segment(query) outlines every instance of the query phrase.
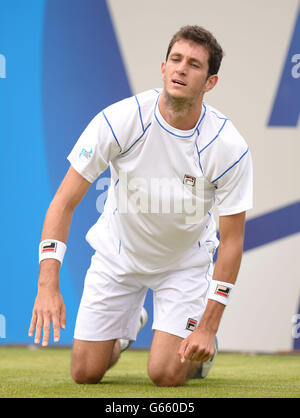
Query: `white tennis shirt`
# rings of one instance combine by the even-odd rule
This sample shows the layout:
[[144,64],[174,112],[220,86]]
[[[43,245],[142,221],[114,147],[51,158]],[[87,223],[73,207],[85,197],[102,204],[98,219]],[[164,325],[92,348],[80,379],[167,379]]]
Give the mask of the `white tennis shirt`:
[[111,175],[111,183],[103,213],[97,222],[88,232],[87,239],[95,250],[101,251],[103,240],[111,240],[116,250],[116,256],[122,253],[122,260],[135,271],[144,273],[159,272],[174,265],[194,246],[202,246],[209,242],[217,247],[216,225],[212,215],[212,208],[216,205],[220,216],[235,214],[252,208],[252,163],[249,149],[245,141],[228,118],[212,107],[203,102],[201,115],[195,127],[190,130],[179,130],[169,125],[160,114],[158,103],[161,93],[161,89],[153,89],[113,104],[97,114],[84,131],[75,145],[68,158],[73,168],[92,184],[110,165]]

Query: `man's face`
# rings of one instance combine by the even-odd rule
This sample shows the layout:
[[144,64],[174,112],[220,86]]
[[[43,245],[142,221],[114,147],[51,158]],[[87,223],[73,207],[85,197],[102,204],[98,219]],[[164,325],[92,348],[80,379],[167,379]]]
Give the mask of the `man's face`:
[[192,41],[186,40],[178,40],[173,46],[170,52],[167,62],[162,64],[162,78],[164,82],[164,87],[167,93],[172,97],[194,101],[203,96],[204,93],[212,88],[217,83],[217,76],[215,75],[208,77],[209,63],[208,65],[209,53],[205,47]]

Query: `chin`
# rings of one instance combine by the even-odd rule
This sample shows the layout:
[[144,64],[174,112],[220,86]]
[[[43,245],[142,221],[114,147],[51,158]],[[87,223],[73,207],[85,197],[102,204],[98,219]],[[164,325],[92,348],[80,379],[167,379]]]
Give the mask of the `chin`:
[[174,88],[170,88],[166,90],[168,96],[174,99],[189,99],[188,95],[184,92],[183,91],[179,91],[179,89]]

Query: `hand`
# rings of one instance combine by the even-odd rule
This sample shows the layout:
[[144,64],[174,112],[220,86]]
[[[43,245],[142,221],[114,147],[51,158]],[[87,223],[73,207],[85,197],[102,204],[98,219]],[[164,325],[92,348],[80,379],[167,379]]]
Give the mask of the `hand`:
[[198,328],[192,332],[191,335],[182,341],[179,351],[179,355],[183,364],[187,360],[205,362],[214,355],[215,347],[215,333]]
[[58,342],[60,338],[60,328],[65,329],[66,319],[66,311],[63,299],[59,291],[57,290],[46,288],[40,288],[35,301],[29,332],[29,337],[33,337],[34,332],[36,329],[34,343],[39,344],[41,339],[42,329],[43,331],[43,335],[42,346],[46,346],[48,345],[51,327],[51,322],[53,322],[54,342]]

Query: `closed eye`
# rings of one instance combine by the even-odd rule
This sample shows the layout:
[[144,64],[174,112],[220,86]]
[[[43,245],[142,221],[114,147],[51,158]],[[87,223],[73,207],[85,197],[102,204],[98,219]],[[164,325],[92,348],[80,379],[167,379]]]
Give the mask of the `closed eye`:
[[190,63],[191,66],[195,68],[199,68],[203,65],[201,63],[195,60],[191,60]]

